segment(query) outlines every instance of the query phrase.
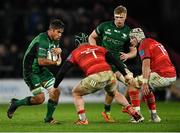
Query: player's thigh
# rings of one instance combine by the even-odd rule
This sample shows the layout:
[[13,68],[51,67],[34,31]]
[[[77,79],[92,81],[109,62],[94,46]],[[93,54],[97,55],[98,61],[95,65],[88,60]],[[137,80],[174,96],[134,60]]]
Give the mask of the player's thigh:
[[46,69],[41,73],[40,78],[41,82],[44,88],[47,89],[53,88],[55,81],[54,75],[48,70]]
[[[154,72],[152,73],[150,73],[149,81],[148,82],[149,85],[152,89],[157,88],[161,88],[165,86],[169,86],[165,83],[167,81],[165,80],[160,76],[156,73]],[[141,76],[137,76],[135,79],[136,83],[136,87],[140,89],[142,85],[143,81],[143,75],[139,75]]]
[[88,94],[93,93],[101,89],[101,87],[99,87],[98,81],[94,78],[91,76],[89,76],[80,81],[78,85],[74,88],[76,88],[76,90],[80,91],[84,94]]
[[93,91],[89,88],[87,88],[80,83],[83,81],[81,81],[75,86],[74,87],[72,90],[72,95],[74,96],[79,95],[83,96],[81,95],[85,95],[90,93]]
[[84,88],[85,88],[87,93],[92,93],[104,88],[109,82],[111,79],[112,81],[111,76],[113,76],[115,80],[115,78],[114,73],[111,71],[103,71],[105,72],[100,72],[96,74],[91,75],[83,79],[80,83],[80,85]]
[[176,78],[166,78],[161,76],[157,73],[156,72],[152,72],[151,74],[150,72],[149,84],[151,87],[152,88],[160,88],[169,86],[175,82]]
[[111,96],[113,96],[115,91],[117,90],[118,85],[117,80],[115,75],[110,73],[110,75],[109,73],[110,79],[107,84],[104,88],[107,94]]
[[30,90],[33,94],[34,95],[38,95],[36,94],[42,93],[42,92],[44,88],[42,86],[40,76],[37,74],[31,73],[33,74],[27,75],[29,76],[24,76],[24,80],[25,82],[28,86]]
[[104,88],[106,92],[108,95],[113,97],[115,93],[116,90],[117,92],[117,82],[116,82],[109,84]]

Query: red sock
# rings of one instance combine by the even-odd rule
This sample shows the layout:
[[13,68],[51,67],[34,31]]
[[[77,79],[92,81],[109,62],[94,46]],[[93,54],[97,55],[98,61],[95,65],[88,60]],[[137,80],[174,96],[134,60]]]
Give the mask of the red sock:
[[86,120],[85,110],[84,109],[79,111],[78,110],[79,119],[82,121]]
[[133,107],[140,107],[140,94],[139,90],[130,90],[129,93],[130,100]]
[[84,109],[79,111],[76,113],[81,114],[85,113],[85,110]]
[[156,108],[155,97],[153,93],[152,92],[148,95],[144,96],[146,100],[146,103],[150,111],[151,110],[156,110]]
[[134,115],[136,112],[131,105],[127,105],[129,106],[125,107],[126,113],[128,113],[130,115]]

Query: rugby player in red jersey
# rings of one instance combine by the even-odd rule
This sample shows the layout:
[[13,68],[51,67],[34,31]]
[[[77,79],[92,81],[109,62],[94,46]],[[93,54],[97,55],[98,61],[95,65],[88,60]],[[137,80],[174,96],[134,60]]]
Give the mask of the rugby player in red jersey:
[[[151,38],[146,38],[142,29],[138,28],[135,28],[131,30],[129,35],[131,40],[130,39],[131,43],[137,46],[137,41],[139,45],[138,51],[142,61],[142,75],[137,77],[136,78],[136,87],[140,87],[147,103],[149,109],[151,113],[151,121],[156,122],[160,122],[161,120],[159,116],[157,115],[156,110],[155,98],[153,93],[152,90],[160,88],[167,87],[173,84],[176,80],[176,71],[171,61],[167,52],[162,44]],[[132,103],[133,105],[133,101],[131,101]]]
[[61,68],[56,76],[54,87],[58,87],[59,83],[64,79],[65,74],[69,69],[75,65],[79,66],[80,69],[85,73],[86,77],[82,80],[74,87],[72,91],[72,95],[74,100],[74,104],[79,117],[78,121],[75,122],[75,124],[80,125],[87,125],[88,121],[85,114],[84,102],[82,96],[88,94],[93,93],[101,89],[105,89],[107,95],[111,97],[114,97],[117,102],[122,105],[123,105],[129,115],[130,115],[137,121],[142,118],[141,117],[133,108],[128,102],[126,98],[120,93],[118,92],[117,87],[117,80],[114,73],[113,72],[110,65],[106,61],[113,63],[124,76],[125,77],[125,81],[129,82],[132,78],[126,73],[125,68],[122,62],[115,59],[110,52],[109,52],[104,48],[100,46],[96,46],[90,45],[87,42],[88,35],[84,34],[85,33],[81,33],[75,36],[75,41],[77,44],[77,48],[73,50]]

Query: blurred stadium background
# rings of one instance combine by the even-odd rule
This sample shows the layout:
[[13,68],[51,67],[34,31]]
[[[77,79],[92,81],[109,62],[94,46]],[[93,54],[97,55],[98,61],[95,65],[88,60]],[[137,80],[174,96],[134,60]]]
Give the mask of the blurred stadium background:
[[[142,27],[147,35],[154,38],[163,43],[170,55],[172,61],[176,68],[178,76],[178,80],[172,91],[163,90],[161,91],[156,91],[157,100],[180,100],[180,94],[176,92],[180,89],[180,83],[179,79],[180,73],[180,61],[179,39],[178,40],[180,30],[179,26],[180,22],[180,0],[160,0],[156,1],[152,0],[143,1],[121,0],[25,0],[1,0],[0,3],[0,77],[0,102],[6,103],[8,101],[13,97],[21,98],[26,95],[31,94],[22,79],[22,61],[23,55],[32,38],[36,36],[40,32],[46,31],[49,23],[49,20],[53,18],[59,18],[63,20],[65,24],[65,31],[61,42],[65,48],[71,47],[72,36],[80,31],[82,32],[91,33],[94,28],[101,22],[113,19],[113,11],[116,6],[123,5],[127,7],[128,11],[128,15],[127,24],[131,27]],[[62,85],[64,87],[63,92],[64,98],[69,97],[70,99],[64,101],[72,101],[71,96],[71,90],[76,81],[82,78],[82,73],[76,68],[67,73],[67,78]],[[58,68],[49,68],[55,73]],[[98,98],[101,93],[97,93],[94,97]],[[138,69],[133,71],[137,73]],[[98,99],[95,101],[102,100],[103,99]]]

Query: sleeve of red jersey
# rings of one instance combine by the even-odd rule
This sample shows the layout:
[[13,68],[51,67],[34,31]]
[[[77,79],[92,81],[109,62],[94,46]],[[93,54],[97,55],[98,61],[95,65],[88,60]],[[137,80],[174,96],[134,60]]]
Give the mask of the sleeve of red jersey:
[[150,48],[149,47],[150,43],[148,43],[148,42],[144,40],[140,45],[138,49],[139,54],[141,58],[141,60],[145,59],[146,58],[150,58],[151,57],[150,52]]

